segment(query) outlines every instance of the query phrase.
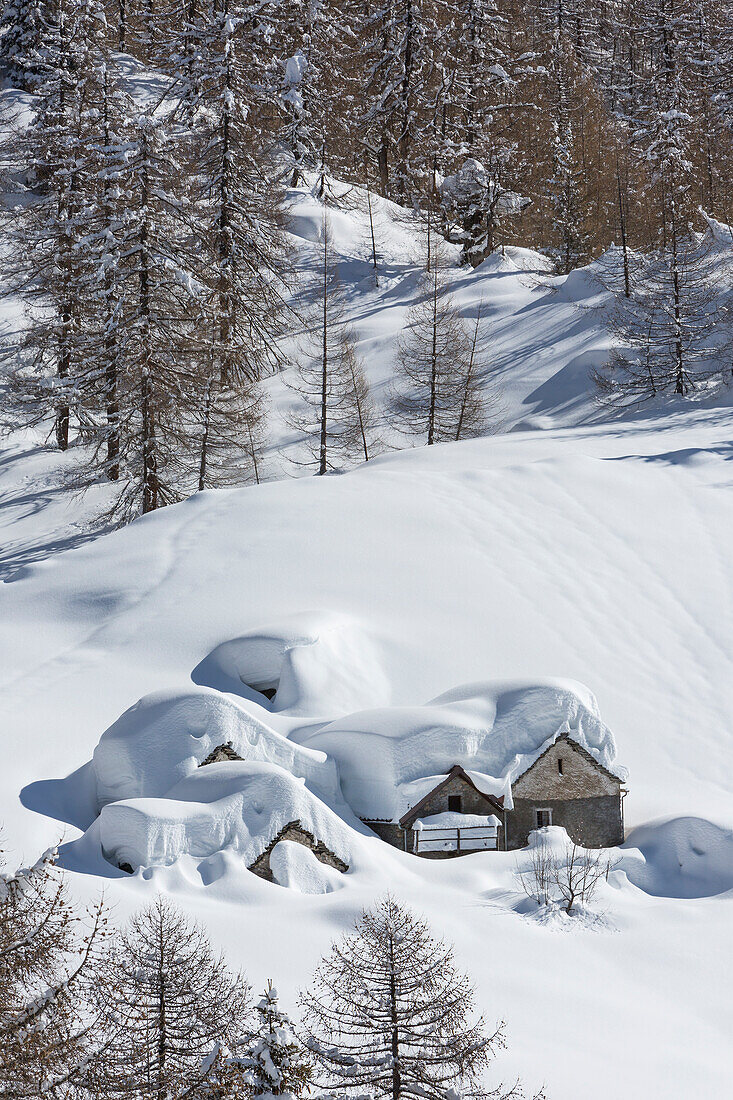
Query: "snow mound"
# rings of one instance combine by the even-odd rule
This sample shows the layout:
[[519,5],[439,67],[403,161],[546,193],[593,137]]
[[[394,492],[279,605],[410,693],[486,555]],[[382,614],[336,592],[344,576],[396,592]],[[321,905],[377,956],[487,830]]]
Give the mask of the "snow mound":
[[550,680],[538,683],[507,682],[474,684],[455,689],[422,706],[374,709],[353,714],[313,731],[300,731],[299,738],[310,747],[324,752],[337,761],[343,794],[355,813],[366,819],[397,820],[457,763],[477,773],[479,788],[494,795],[504,794],[510,806],[511,784],[563,732],[567,732],[601,764],[624,779],[626,772],[615,766],[616,748],[612,733],[601,719],[595,698],[585,687],[572,681]]
[[620,867],[626,874],[630,882],[645,892],[654,896],[693,899],[713,896],[733,890],[733,831],[722,828],[704,819],[693,817],[679,817],[666,822],[642,826],[633,831],[624,847]]
[[[366,190],[361,187],[346,184],[328,175],[324,182],[329,195],[328,210],[328,223],[333,249],[344,257],[361,260],[371,265],[371,229],[369,218],[369,202]],[[401,207],[387,199],[372,193],[370,197],[372,221],[380,262],[385,263],[415,262],[421,251],[416,241],[415,220]],[[315,173],[310,173],[309,185],[290,189],[286,192],[287,228],[293,236],[311,244],[318,244],[322,238],[324,219],[324,206],[315,196],[315,187],[321,183]]]
[[106,805],[92,828],[108,861],[119,866],[126,864],[134,869],[170,865],[183,856],[205,859],[225,850],[239,854],[243,867],[249,867],[287,824],[296,820],[350,866],[353,860],[353,839],[357,835],[345,821],[309,792],[304,783],[280,767],[262,762],[229,762],[209,765],[186,778],[171,789],[166,797],[145,797],[126,799]]
[[270,865],[273,877],[279,885],[304,894],[323,894],[330,893],[344,885],[340,872],[321,863],[311,851],[302,845],[295,842],[282,840],[277,843],[270,854]]
[[301,615],[277,626],[255,631],[219,645],[194,671],[192,677],[196,683],[251,698],[252,691],[276,690],[270,709],[275,712],[314,716],[320,714],[346,713],[378,700],[386,704],[391,696],[389,684],[371,641],[357,623],[344,617]]
[[99,809],[124,799],[153,798],[167,795],[171,788],[196,770],[215,748],[227,742],[242,759],[277,765],[299,778],[320,797],[331,803],[341,801],[335,765],[320,751],[300,747],[272,729],[232,699],[208,688],[193,688],[184,693],[154,693],[141,699],[104,732],[93,754],[93,770]]

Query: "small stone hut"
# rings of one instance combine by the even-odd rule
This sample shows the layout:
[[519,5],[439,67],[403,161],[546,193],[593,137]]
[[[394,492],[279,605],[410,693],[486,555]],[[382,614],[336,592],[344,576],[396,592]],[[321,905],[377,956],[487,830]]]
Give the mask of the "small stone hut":
[[507,847],[514,849],[524,847],[532,830],[549,825],[561,825],[572,840],[588,848],[614,847],[624,841],[623,801],[626,791],[620,779],[606,768],[567,733],[563,733],[512,783],[513,810],[507,813]]

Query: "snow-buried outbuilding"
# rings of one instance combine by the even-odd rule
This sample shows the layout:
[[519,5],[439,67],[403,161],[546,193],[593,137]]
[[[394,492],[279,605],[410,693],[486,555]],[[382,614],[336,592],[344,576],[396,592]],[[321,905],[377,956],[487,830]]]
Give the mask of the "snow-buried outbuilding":
[[280,842],[296,843],[310,851],[318,862],[340,873],[347,871],[352,860],[352,848],[358,837],[345,821],[310,792],[304,782],[278,766],[259,761],[227,761],[200,768],[174,786],[165,797],[140,797],[120,800],[104,806],[95,825],[105,859],[130,872],[142,867],[170,865],[183,855],[201,861],[225,850],[237,856],[243,864],[261,877],[275,882],[271,860],[273,848]]

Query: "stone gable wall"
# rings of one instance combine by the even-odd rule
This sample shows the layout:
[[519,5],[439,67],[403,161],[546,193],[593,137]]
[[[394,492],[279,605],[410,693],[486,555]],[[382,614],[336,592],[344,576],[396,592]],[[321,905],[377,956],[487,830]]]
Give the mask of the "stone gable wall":
[[443,789],[438,792],[433,792],[421,809],[419,816],[423,818],[441,813],[448,812],[448,795],[460,795],[462,799],[461,813],[487,816],[493,814],[499,816],[489,804],[460,776],[453,776]]
[[318,860],[324,864],[344,873],[348,870],[348,865],[331,851],[324,843],[318,840],[296,820],[287,824],[273,839],[262,854],[249,866],[249,870],[267,881],[274,882],[270,864],[270,855],[276,844],[283,840],[299,843],[312,851]]
[[[567,739],[560,739],[523,775],[512,784],[514,800],[521,799],[586,799],[590,797],[619,795],[621,782],[598,768]],[[558,760],[562,760],[563,774],[559,773]]]

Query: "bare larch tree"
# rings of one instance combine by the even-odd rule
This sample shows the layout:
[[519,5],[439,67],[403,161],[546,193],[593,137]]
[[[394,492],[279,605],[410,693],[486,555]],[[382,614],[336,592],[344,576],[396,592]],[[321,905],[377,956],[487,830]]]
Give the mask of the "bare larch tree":
[[482,1088],[479,1078],[496,1051],[504,1045],[503,1024],[488,1035],[482,1018],[474,1019],[472,987],[467,977],[457,971],[451,949],[433,937],[425,921],[388,895],[359,918],[352,933],[344,936],[321,963],[308,990],[301,997],[307,1036],[316,1063],[319,1086],[348,1096],[367,1092],[375,1098],[445,1100],[447,1090],[463,1083],[472,1095],[501,1095]]

